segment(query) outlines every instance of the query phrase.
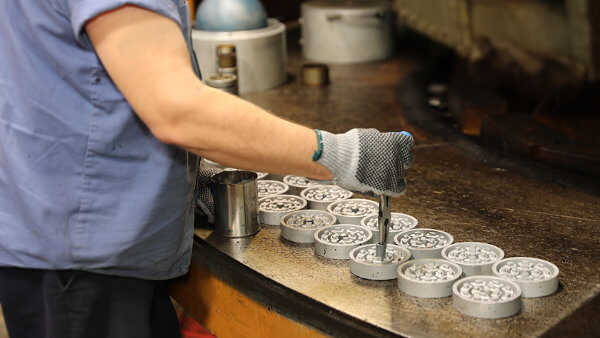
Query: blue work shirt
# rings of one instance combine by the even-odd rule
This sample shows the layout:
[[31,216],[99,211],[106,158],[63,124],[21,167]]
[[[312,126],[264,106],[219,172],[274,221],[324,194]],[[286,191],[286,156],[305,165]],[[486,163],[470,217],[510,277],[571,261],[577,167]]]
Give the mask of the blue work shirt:
[[80,269],[100,273],[151,279],[165,279],[185,274],[191,257],[193,222],[192,196],[197,170],[197,160],[183,150],[158,141],[136,114],[105,71],[84,30],[85,23],[99,14],[126,4],[133,4],[156,12],[177,22],[191,48],[188,0],[2,0],[0,4],[0,266],[49,269]]

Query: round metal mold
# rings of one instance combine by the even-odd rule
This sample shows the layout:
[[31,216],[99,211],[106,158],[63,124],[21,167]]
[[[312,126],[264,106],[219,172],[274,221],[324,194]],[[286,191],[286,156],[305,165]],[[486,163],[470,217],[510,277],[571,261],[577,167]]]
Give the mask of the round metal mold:
[[501,260],[504,256],[503,250],[496,246],[490,244],[479,242],[461,242],[452,244],[444,248],[441,253],[442,257],[461,266],[464,276],[488,275],[492,275],[492,265]]
[[311,209],[327,211],[327,207],[330,203],[351,198],[353,194],[351,191],[345,189],[338,186],[332,185],[317,185],[306,188],[301,191],[300,196],[307,200]]
[[[388,233],[387,243],[394,244],[394,236],[398,233],[414,228],[418,225],[418,221],[415,217],[405,214],[396,212],[392,212],[390,225]],[[373,214],[365,217],[361,220],[361,225],[366,227],[373,232],[373,238],[374,244],[378,239],[379,230],[378,225],[378,214]]]
[[330,181],[322,181],[311,179],[305,177],[299,176],[288,175],[283,177],[283,182],[287,184],[290,187],[289,192],[291,194],[301,195],[300,194],[302,190],[311,186],[320,185],[330,184]]
[[314,233],[315,245],[314,243],[315,253],[318,255],[326,258],[337,259],[350,259],[350,252],[355,248],[368,243],[372,237],[372,232],[364,227],[352,224],[338,224],[325,227],[318,230]]
[[462,313],[475,317],[484,318],[502,318],[511,316],[517,314],[521,308],[521,289],[516,283],[494,276],[472,276],[461,279],[452,286],[453,304],[456,309]]
[[397,270],[398,280],[398,288],[403,292],[412,296],[424,298],[437,298],[448,297],[452,295],[452,286],[457,280],[461,278],[462,270],[457,264],[441,259],[422,259],[410,260],[400,265]]
[[258,180],[257,183],[258,198],[265,197],[285,194],[288,191],[289,187],[288,185],[282,182],[273,180]]
[[378,213],[378,203],[371,200],[363,199],[348,199],[330,203],[327,208],[327,211],[331,213],[337,217],[339,223],[346,224],[353,224],[360,225],[363,217],[369,215]]
[[523,297],[542,297],[554,293],[558,288],[558,279],[559,269],[555,264],[538,258],[520,257],[507,258],[495,263],[492,267],[492,273],[496,276],[500,277],[518,284],[521,289]]
[[285,214],[281,219],[281,236],[287,240],[298,243],[314,243],[315,239],[314,234],[318,229],[335,224],[337,220],[335,216],[327,212],[318,210],[305,209]]
[[[260,172],[254,172],[258,175],[257,180],[262,180],[266,178],[269,174],[270,173]],[[240,171],[240,169],[228,167],[227,167],[222,170],[226,171]]]
[[279,225],[283,216],[288,213],[303,209],[307,206],[307,201],[299,196],[291,195],[277,195],[260,198],[258,201],[259,209],[259,222],[264,224],[275,225]]
[[386,254],[383,260],[378,259],[376,255],[376,244],[368,244],[353,249],[350,253],[350,271],[355,275],[362,278],[372,280],[389,280],[397,278],[397,270],[399,265],[407,261],[411,257],[410,252],[406,249],[392,244],[386,245]]
[[453,243],[453,236],[446,232],[434,229],[412,229],[398,233],[394,238],[394,244],[407,248],[415,259],[426,258],[441,258],[441,250]]

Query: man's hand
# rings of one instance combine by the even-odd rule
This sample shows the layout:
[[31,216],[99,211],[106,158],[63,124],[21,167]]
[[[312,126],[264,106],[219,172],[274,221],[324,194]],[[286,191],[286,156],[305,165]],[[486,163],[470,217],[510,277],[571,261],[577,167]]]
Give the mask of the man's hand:
[[411,153],[414,143],[413,136],[406,132],[396,132],[382,133],[374,129],[353,129],[343,134],[333,134],[326,132],[322,132],[323,146],[322,155],[318,162],[327,167],[333,174],[337,183],[344,188],[374,196],[384,195],[393,196],[398,196],[404,193],[406,189],[406,183],[404,178],[406,171],[413,164],[413,157]]

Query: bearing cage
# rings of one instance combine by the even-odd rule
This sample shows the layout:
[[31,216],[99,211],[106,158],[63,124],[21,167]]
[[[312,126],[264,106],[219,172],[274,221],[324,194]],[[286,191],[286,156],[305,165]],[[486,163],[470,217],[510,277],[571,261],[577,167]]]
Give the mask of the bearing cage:
[[457,264],[441,259],[436,258],[434,259],[420,259],[410,260],[402,264],[397,268],[398,282],[398,288],[403,292],[409,295],[422,298],[440,298],[452,296],[452,285],[461,278],[462,270]]
[[342,200],[350,199],[354,194],[350,191],[345,189],[338,186],[332,185],[314,185],[316,186],[311,186],[302,190],[300,196],[307,200],[311,209],[327,211],[328,204]]
[[258,196],[259,198],[285,194],[289,190],[289,186],[282,182],[274,180],[257,180],[257,186]]
[[[493,275],[492,270],[493,264],[503,259],[504,257],[504,251],[498,247],[487,243],[477,242],[461,242],[457,243],[454,243],[444,248],[441,253],[442,257],[447,260],[456,263],[463,269],[463,273],[465,277],[480,275]],[[475,261],[474,255],[479,258],[480,262]],[[463,257],[467,259],[460,259]]]
[[[558,280],[559,270],[555,264],[541,259],[528,257],[510,257],[497,262],[492,267],[492,273],[496,276],[515,283],[521,288],[522,293],[522,297],[542,297],[554,293],[558,288],[559,284]],[[527,280],[523,279],[528,276]]]
[[[520,287],[516,283],[494,276],[472,276],[461,279],[452,286],[453,306],[461,313],[474,317],[491,319],[509,317],[518,313],[521,308],[521,300],[522,292]],[[500,298],[502,294],[507,295],[505,299],[493,299]]]
[[[303,209],[289,213],[281,217],[281,236],[285,239],[297,243],[314,243],[315,239],[314,234],[318,229],[335,224],[337,220],[334,215],[324,211],[308,209]],[[323,221],[323,224],[319,224],[318,221]],[[302,226],[298,226],[300,222],[302,222]]]
[[[418,224],[418,220],[414,217],[410,215],[397,212],[391,212],[391,218],[390,227],[388,232],[388,236],[386,242],[389,244],[394,244],[394,236],[399,233],[405,231],[415,228]],[[377,241],[379,232],[378,223],[378,214],[372,214],[364,217],[361,221],[361,225],[367,228],[373,232],[373,244]]]
[[[453,243],[453,236],[446,232],[439,230],[427,228],[417,228],[398,233],[394,238],[394,244],[407,248],[415,259],[428,258],[442,258],[441,253],[443,249]],[[416,244],[422,242],[423,240],[427,243],[435,242],[434,244],[429,246],[426,244],[420,247],[416,246]]]
[[346,199],[328,204],[327,211],[336,216],[339,223],[360,225],[362,218],[369,215],[378,213],[378,203],[371,200],[363,199]]
[[[345,260],[350,258],[349,254],[353,249],[369,242],[373,236],[371,231],[358,225],[350,224],[336,224],[319,229],[314,233],[315,245],[315,253],[319,256],[327,258]],[[335,235],[342,238],[354,236],[355,239],[351,239],[345,243],[334,242],[331,240]]]
[[279,225],[283,216],[288,213],[306,208],[307,204],[306,200],[298,196],[292,195],[277,195],[260,198],[258,201],[259,211],[259,219],[260,223],[272,225]]
[[378,262],[372,258],[376,258],[376,244],[367,244],[353,249],[349,254],[350,258],[350,271],[355,275],[361,278],[372,280],[389,280],[397,278],[397,269],[399,265],[409,260],[411,257],[410,251],[404,248],[391,244],[386,246],[386,260]]

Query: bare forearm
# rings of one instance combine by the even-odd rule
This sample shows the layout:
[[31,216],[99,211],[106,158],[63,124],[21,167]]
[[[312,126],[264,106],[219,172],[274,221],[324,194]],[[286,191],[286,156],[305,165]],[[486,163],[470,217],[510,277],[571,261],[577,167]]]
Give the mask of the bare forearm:
[[[252,170],[284,174],[296,174],[321,179],[332,179],[331,173],[323,166],[311,160],[312,155],[317,146],[316,134],[312,129],[281,119],[246,101],[206,86],[201,86],[196,95],[191,97],[187,121],[193,123],[184,123],[173,129],[181,132],[174,143],[211,160],[225,165]],[[209,117],[218,115],[217,119]]]
[[320,179],[331,179],[332,175],[327,168],[311,160],[311,154],[317,147],[315,132],[307,128],[281,119],[246,101],[204,85],[193,73],[187,47],[180,30],[176,23],[155,13],[133,6],[125,6],[101,15],[86,24],[86,30],[102,62],[113,80],[136,112],[157,138],[164,142],[182,147],[214,161],[239,168],[277,173],[287,173],[307,176]]

